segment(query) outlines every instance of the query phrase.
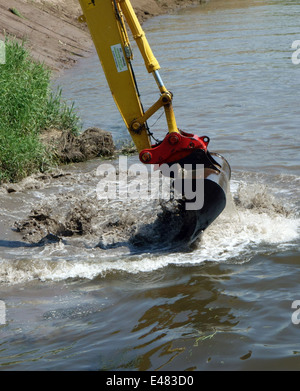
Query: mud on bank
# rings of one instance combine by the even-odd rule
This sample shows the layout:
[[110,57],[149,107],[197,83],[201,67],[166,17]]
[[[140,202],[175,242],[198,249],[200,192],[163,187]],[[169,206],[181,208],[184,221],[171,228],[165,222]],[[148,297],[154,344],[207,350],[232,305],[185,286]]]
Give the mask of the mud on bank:
[[111,133],[110,133],[99,128],[89,128],[77,136],[68,130],[64,131],[53,129],[48,130],[42,133],[40,137],[41,141],[49,148],[53,150],[53,154],[57,157],[58,161],[62,164],[74,162],[80,162],[99,157],[112,157],[115,152],[115,147]]

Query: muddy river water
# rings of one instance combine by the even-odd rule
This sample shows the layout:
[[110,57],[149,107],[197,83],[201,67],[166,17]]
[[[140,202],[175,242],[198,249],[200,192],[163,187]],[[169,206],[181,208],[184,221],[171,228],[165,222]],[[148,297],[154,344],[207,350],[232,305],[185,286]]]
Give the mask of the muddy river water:
[[[16,192],[1,191],[0,206],[0,370],[262,370],[300,370],[300,317],[296,300],[300,300],[299,205],[300,164],[299,157],[299,112],[300,66],[293,42],[300,39],[299,15],[300,1],[258,0],[216,1],[204,5],[148,20],[143,26],[162,68],[161,73],[167,87],[174,93],[174,108],[179,128],[211,137],[210,150],[223,154],[231,164],[232,176],[226,211],[209,227],[194,249],[170,247],[168,241],[177,223],[167,205],[148,199],[99,200],[96,193],[100,160],[59,168],[56,173],[31,177],[22,182]],[[61,76],[56,82],[62,86],[64,96],[74,101],[83,120],[84,127],[95,126],[111,131],[117,144],[129,138],[110,94],[96,56],[92,55]],[[136,55],[134,66],[145,108],[157,99],[157,88]],[[165,122],[159,115],[148,122],[154,126],[157,137],[165,135]],[[129,165],[139,161],[135,155],[127,159]]]

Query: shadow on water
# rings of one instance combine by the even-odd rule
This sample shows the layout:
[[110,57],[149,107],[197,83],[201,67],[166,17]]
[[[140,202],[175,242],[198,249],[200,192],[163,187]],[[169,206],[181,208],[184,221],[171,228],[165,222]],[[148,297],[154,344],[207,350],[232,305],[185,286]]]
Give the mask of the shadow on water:
[[31,248],[42,247],[48,244],[58,243],[62,241],[65,245],[67,243],[57,236],[52,234],[48,234],[42,239],[39,242],[35,243],[29,243],[20,241],[0,240],[0,247],[13,248]]
[[0,247],[13,248],[17,248],[30,247],[37,246],[35,245],[34,245],[19,241],[12,241],[4,240],[0,240]]

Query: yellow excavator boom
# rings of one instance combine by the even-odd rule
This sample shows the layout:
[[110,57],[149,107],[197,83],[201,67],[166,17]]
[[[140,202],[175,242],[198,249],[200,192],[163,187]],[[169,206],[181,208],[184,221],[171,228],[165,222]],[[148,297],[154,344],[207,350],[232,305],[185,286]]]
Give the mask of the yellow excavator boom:
[[[139,153],[140,161],[146,164],[156,164],[160,167],[165,164],[170,166],[175,163],[180,166],[179,172],[183,173],[189,170],[191,174],[191,181],[179,176],[179,183],[184,182],[184,187],[182,203],[186,212],[183,216],[183,226],[178,239],[192,243],[197,239],[203,231],[221,212],[224,208],[226,203],[226,190],[230,175],[230,166],[224,158],[217,154],[210,154],[207,149],[209,138],[205,136],[200,137],[192,133],[188,133],[178,130],[172,104],[173,94],[168,91],[163,82],[158,71],[160,67],[151,49],[141,26],[129,0],[79,0],[83,12],[82,21],[86,21],[89,29],[113,97]],[[147,71],[153,75],[160,92],[158,100],[144,112],[132,67],[133,56],[125,24],[125,20],[135,40],[144,60]],[[152,145],[150,141],[150,131],[147,124],[147,120],[162,107],[164,109],[168,130],[164,139]],[[202,209],[193,202],[193,191],[189,192],[187,188],[191,184],[191,188],[202,189],[197,184],[204,185],[204,203]],[[204,167],[204,174],[200,179],[197,175],[197,167],[200,165]]]
[[107,81],[116,104],[129,131],[134,142],[139,150],[150,147],[150,142],[146,127],[142,127],[138,134],[130,130],[130,125],[136,118],[140,118],[144,114],[139,97],[130,63],[132,56],[124,23],[120,12],[119,3],[115,3],[111,0],[79,0],[84,16],[81,20],[85,20],[87,24],[100,60]]
[[[143,150],[151,147],[147,126],[147,121],[159,108],[164,107],[169,132],[179,132],[172,106],[172,95],[165,87],[158,72],[160,68],[159,64],[153,53],[142,28],[129,0],[79,0],[83,13],[82,21],[86,21],[95,46],[111,92],[128,130],[139,152]],[[127,32],[125,25],[124,18],[125,18],[144,60],[147,71],[153,74],[159,88],[161,95],[159,99],[144,113],[135,80],[131,62],[133,57]]]

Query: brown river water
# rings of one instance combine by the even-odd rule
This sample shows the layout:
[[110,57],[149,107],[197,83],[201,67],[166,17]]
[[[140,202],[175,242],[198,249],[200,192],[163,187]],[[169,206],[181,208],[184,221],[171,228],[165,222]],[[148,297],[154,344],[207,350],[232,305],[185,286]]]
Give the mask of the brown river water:
[[[97,167],[104,162],[97,160],[59,168],[55,173],[30,177],[20,183],[18,191],[10,193],[0,189],[0,370],[196,370],[300,370],[300,319],[297,310],[300,298],[299,207],[300,164],[299,157],[299,112],[300,68],[292,43],[300,38],[299,15],[300,1],[258,0],[213,1],[205,5],[154,18],[143,24],[150,43],[162,67],[161,76],[174,95],[174,108],[179,128],[211,137],[210,150],[220,152],[231,164],[232,176],[226,209],[207,230],[193,249],[177,247],[171,240],[178,223],[168,204],[148,199],[98,200],[96,192],[98,181]],[[94,55],[81,61],[71,70],[60,76],[56,83],[62,86],[64,96],[75,102],[85,127],[96,126],[111,131],[117,144],[129,138],[111,96],[97,59]],[[148,107],[157,97],[156,86],[136,54],[134,66],[144,106]],[[165,134],[164,120],[158,116],[148,122],[154,125],[157,138]],[[129,165],[139,162],[135,155],[128,159]],[[109,162],[118,168],[117,160]]]

